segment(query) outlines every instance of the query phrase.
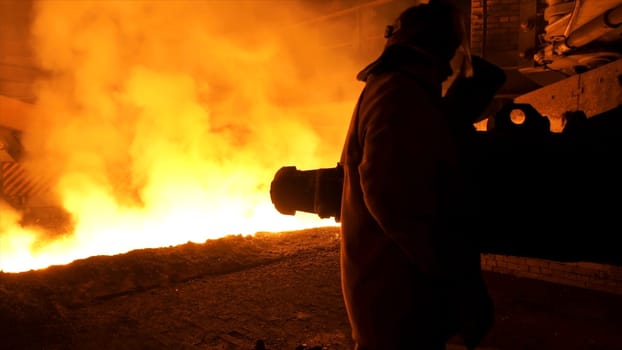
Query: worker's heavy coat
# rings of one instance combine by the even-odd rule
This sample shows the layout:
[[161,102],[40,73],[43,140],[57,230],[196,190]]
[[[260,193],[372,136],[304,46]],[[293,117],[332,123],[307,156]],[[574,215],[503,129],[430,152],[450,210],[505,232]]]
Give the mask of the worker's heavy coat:
[[416,55],[401,63],[388,60],[363,78],[366,84],[353,115],[341,160],[344,170],[344,183],[341,214],[342,245],[341,258],[343,291],[354,339],[361,349],[404,349],[403,339],[410,337],[416,343],[429,336],[441,332],[438,337],[448,337],[458,331],[467,333],[471,343],[479,341],[492,321],[492,307],[481,277],[479,254],[468,243],[465,218],[469,204],[465,197],[460,162],[446,116],[442,113],[441,83],[444,78],[425,55]]

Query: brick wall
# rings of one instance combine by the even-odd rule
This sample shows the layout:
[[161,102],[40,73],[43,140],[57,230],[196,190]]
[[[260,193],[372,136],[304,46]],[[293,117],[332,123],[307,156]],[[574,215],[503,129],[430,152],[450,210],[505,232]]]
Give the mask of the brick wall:
[[491,61],[501,66],[516,66],[518,57],[518,33],[520,26],[520,0],[473,0],[471,4],[471,44],[473,53],[485,57]]
[[484,22],[484,11],[482,3],[482,0],[473,0],[471,8],[471,35],[470,39],[471,49],[473,53],[478,55],[482,55],[483,49],[483,40],[484,32],[483,28]]
[[622,266],[618,266],[587,262],[561,262],[532,258],[486,254],[482,254],[482,268],[487,271],[491,271],[506,274],[510,274],[516,276],[542,280],[554,283],[572,286],[618,294],[622,294]]

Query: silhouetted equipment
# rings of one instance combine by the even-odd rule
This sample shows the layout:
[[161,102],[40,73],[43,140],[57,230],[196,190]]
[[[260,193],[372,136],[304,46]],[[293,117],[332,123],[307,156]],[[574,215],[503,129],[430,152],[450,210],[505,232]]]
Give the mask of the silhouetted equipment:
[[299,170],[294,166],[286,166],[279,169],[275,175],[271,185],[270,191],[271,199],[277,210],[281,213],[287,215],[295,215],[296,211],[301,211],[311,213],[315,213],[322,218],[327,218],[334,217],[336,221],[339,221],[340,206],[343,182],[343,171],[340,164],[333,168],[327,168],[308,170]]
[[[570,110],[565,113],[566,124],[562,132],[550,132],[550,119],[538,112],[532,105],[524,103],[510,103],[501,108],[489,121],[488,131],[474,131],[468,148],[472,154],[473,184],[478,189],[481,217],[472,238],[478,242],[482,252],[549,259],[560,261],[586,261],[622,264],[622,256],[617,245],[622,209],[622,170],[619,164],[622,151],[622,140],[619,136],[622,125],[622,106],[589,118],[581,111]],[[271,193],[279,193],[271,199],[281,213],[291,215],[298,211],[317,213],[322,217],[334,217],[338,222],[342,175],[340,168],[299,171],[292,167],[285,167],[278,171],[272,184]],[[471,117],[464,118],[462,114],[458,120],[472,121]],[[481,110],[481,106],[473,106],[473,110]]]
[[[495,129],[478,134],[479,158],[476,169],[485,221],[479,234],[483,251],[508,253],[513,255],[546,257],[558,260],[584,260],[617,263],[622,263],[622,257],[616,245],[621,206],[619,199],[622,195],[622,171],[619,166],[622,143],[617,134],[622,128],[622,109],[618,108],[591,118],[574,118],[580,125],[572,126],[568,123],[562,133],[552,133],[545,129],[548,124],[534,109],[522,106],[526,117],[522,125],[504,123],[514,109],[508,107],[495,116]],[[569,114],[582,113],[573,111]]]

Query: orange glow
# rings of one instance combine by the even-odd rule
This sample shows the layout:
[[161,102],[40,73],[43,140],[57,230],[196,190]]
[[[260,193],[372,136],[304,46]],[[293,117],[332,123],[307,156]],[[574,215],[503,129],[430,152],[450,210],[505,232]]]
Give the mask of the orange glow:
[[61,235],[19,226],[20,214],[4,204],[0,209],[0,271],[17,272],[66,263],[89,256],[117,254],[140,248],[168,246],[238,234],[248,235],[261,231],[280,231],[336,224],[331,220],[322,220],[314,214],[280,215],[272,205],[269,195],[270,180],[282,165],[296,165],[300,170],[334,166],[339,158],[345,130],[361,85],[354,78],[361,65],[340,55],[338,51],[320,50],[316,25],[296,26],[312,14],[288,1],[37,1],[32,32],[38,65],[47,73],[37,83],[35,113],[28,121],[22,142],[29,156],[24,165],[37,174],[55,179],[52,191],[74,222],[73,231]]

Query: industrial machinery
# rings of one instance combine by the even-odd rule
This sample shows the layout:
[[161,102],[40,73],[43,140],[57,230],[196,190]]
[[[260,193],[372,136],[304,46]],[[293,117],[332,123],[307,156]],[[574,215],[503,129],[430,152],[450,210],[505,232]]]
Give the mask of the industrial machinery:
[[[518,71],[543,87],[518,96],[505,103],[490,115],[464,115],[461,111],[469,89],[456,89],[458,97],[453,104],[453,117],[474,122],[485,118],[488,128],[476,132],[471,146],[475,153],[474,177],[480,195],[482,215],[480,225],[473,235],[482,252],[552,259],[562,261],[589,261],[622,264],[622,256],[616,248],[619,214],[622,210],[622,171],[619,164],[622,146],[619,134],[622,128],[622,1],[578,1],[548,1],[543,13],[535,13],[521,24],[525,32],[534,31],[536,41],[521,52],[522,65]],[[273,204],[282,214],[295,215],[296,211],[310,212],[339,221],[341,167],[302,171],[288,165],[276,172],[271,189]],[[479,105],[475,108],[484,113],[490,110]],[[487,95],[491,104],[496,97]]]
[[577,0],[573,1],[563,0],[547,0],[543,11],[531,13],[524,13],[519,36],[530,39],[519,41],[519,54],[522,59],[520,71],[528,77],[545,84],[549,84],[577,74],[585,72],[622,58],[622,0]]
[[[471,147],[474,153],[474,178],[481,197],[481,223],[473,237],[478,240],[483,252],[545,258],[564,261],[583,260],[622,264],[622,258],[616,246],[619,214],[622,209],[622,172],[619,161],[622,150],[622,140],[617,136],[622,127],[622,107],[589,118],[581,111],[568,111],[564,116],[567,120],[563,133],[550,132],[550,121],[529,104],[513,103],[505,106],[494,116],[494,129],[476,132]],[[295,215],[296,211],[315,213],[324,218],[332,217],[339,222],[339,215],[342,173],[339,165],[333,168],[301,170],[289,165],[278,170],[272,182],[271,195],[274,205],[281,214]],[[521,125],[514,122],[517,115],[523,119]]]
[[31,109],[31,105],[22,101],[2,96],[0,96],[0,198],[12,204],[16,205],[32,192],[29,184],[25,183],[18,173],[22,172],[19,165],[23,152],[23,148],[20,141],[21,135],[24,129],[24,123]]

